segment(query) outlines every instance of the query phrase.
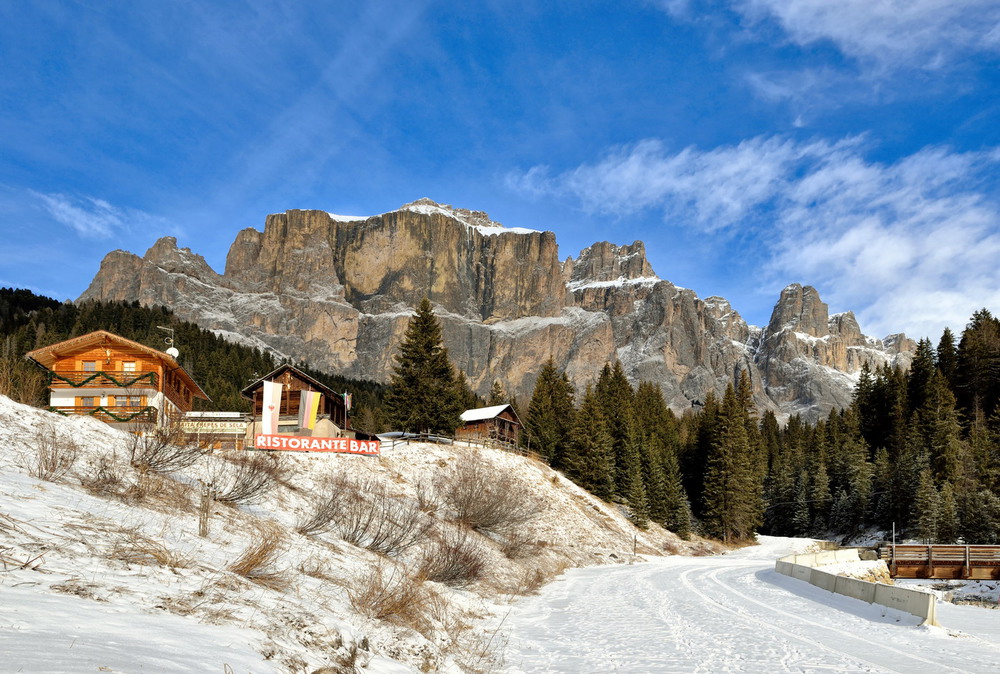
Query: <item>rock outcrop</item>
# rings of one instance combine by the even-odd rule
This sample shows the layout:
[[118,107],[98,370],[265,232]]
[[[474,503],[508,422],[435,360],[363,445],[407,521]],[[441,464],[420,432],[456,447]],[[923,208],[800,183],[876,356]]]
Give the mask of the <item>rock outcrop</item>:
[[414,307],[425,295],[434,303],[452,359],[479,392],[486,393],[495,378],[523,399],[531,394],[540,365],[551,356],[580,388],[593,380],[605,362],[619,359],[632,379],[657,381],[674,409],[687,408],[713,390],[719,392],[743,371],[749,375],[759,409],[815,417],[848,403],[861,365],[891,363],[907,367],[915,344],[900,334],[880,341],[863,336],[852,313],[831,316],[813,287],[792,285],[782,292],[767,328],[750,327],[723,297],[700,298],[657,277],[646,258],[642,241],[624,247],[601,241],[560,263],[554,233],[500,226],[486,215],[421,199],[392,212],[365,218],[349,218],[318,211],[294,210],[267,216],[263,233],[251,228],[239,232],[227,256],[225,274],[215,273],[204,259],[165,236],[141,257],[124,251],[111,251],[81,299],[138,301],[169,306],[179,316],[217,332],[352,377],[386,381],[391,371],[392,356]]

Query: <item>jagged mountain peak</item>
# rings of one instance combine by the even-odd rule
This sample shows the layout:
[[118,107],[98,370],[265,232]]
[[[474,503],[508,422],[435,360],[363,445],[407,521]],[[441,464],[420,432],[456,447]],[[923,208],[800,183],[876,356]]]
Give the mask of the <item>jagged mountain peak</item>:
[[830,334],[828,305],[821,300],[818,291],[811,286],[794,283],[784,288],[774,308],[768,327],[768,333],[775,334],[787,330],[804,333],[813,337],[823,337]]
[[766,329],[749,327],[729,301],[716,295],[704,299],[655,275],[640,240],[626,245],[598,242],[560,264],[554,233],[500,226],[484,212],[456,208],[424,198],[393,211],[369,217],[335,216],[324,211],[295,209],[267,216],[263,230],[242,229],[230,248],[224,275],[214,273],[201,256],[177,246],[174,237],[162,237],[142,258],[122,250],[109,253],[82,299],[127,300],[173,307],[178,316],[223,334],[350,377],[386,381],[412,309],[426,296],[434,304],[451,358],[482,394],[497,380],[520,398],[529,398],[540,367],[550,356],[581,389],[593,381],[605,363],[619,359],[631,380],[658,382],[668,403],[679,411],[711,390],[720,393],[740,372],[749,371],[758,409],[816,417],[849,402],[858,371],[864,363],[908,365],[912,342],[901,336],[881,341],[863,336],[851,312],[831,316],[814,287],[794,283],[783,290]]
[[604,240],[582,250],[576,260],[568,257],[564,265],[564,273],[571,287],[592,283],[606,283],[631,281],[640,279],[659,280],[645,255],[645,244],[640,240],[628,245],[617,245]]

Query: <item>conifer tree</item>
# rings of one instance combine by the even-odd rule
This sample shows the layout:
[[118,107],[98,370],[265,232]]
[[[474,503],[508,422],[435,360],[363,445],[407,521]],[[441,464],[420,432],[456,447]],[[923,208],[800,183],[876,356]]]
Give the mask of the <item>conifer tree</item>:
[[920,474],[918,487],[914,504],[914,515],[917,538],[926,543],[933,543],[937,540],[939,509],[938,494],[931,471],[925,468]]
[[954,388],[958,361],[958,355],[954,337],[952,331],[946,327],[939,341],[936,351],[936,365],[945,377],[951,387]]
[[704,523],[706,532],[727,542],[751,539],[760,523],[761,512],[760,487],[753,463],[754,457],[747,434],[747,419],[750,412],[740,403],[733,385],[728,385],[723,400],[718,435],[709,455],[704,484]]
[[1000,399],[1000,321],[987,310],[983,309],[974,313],[971,321],[964,331],[959,345],[955,380],[955,388],[959,403],[967,418],[971,418],[980,409],[987,419],[993,414]]
[[952,544],[957,543],[959,526],[957,506],[953,488],[950,482],[945,482],[940,489],[938,497],[937,537],[936,542],[943,544]]
[[[596,384],[595,392],[601,404],[608,423],[608,429],[613,441],[613,452],[616,484],[624,490],[631,481],[631,474],[638,469],[637,462],[638,454],[634,449],[637,439],[636,434],[637,430],[634,421],[634,392],[619,361],[615,361],[613,366],[605,364]],[[625,497],[624,493],[618,496]]]
[[930,394],[931,382],[937,370],[935,362],[935,355],[929,339],[924,338],[919,341],[908,375],[907,392],[910,412],[912,413],[922,407]]
[[558,469],[566,467],[565,456],[570,444],[570,436],[574,425],[575,413],[573,402],[573,389],[565,373],[559,373],[551,356],[542,367],[533,392],[524,421],[528,445],[532,450],[547,458],[553,467]]
[[598,398],[592,388],[588,386],[574,424],[570,445],[564,461],[565,471],[568,477],[581,486],[602,499],[610,501],[616,493],[614,478],[612,439],[608,430],[606,420]]
[[484,406],[484,401],[472,389],[465,372],[461,370],[458,370],[455,377],[455,394],[458,400],[459,407],[461,412],[466,410],[479,408]]
[[507,404],[508,400],[503,387],[499,380],[494,380],[493,384],[491,388],[487,402],[487,406],[495,406]]
[[447,350],[443,345],[441,328],[428,299],[424,298],[409,322],[394,366],[386,401],[387,411],[393,426],[402,430],[430,433],[453,433],[459,424],[462,402],[459,397],[455,371],[449,360]]
[[967,446],[961,437],[961,423],[954,396],[950,390],[943,374],[937,370],[927,385],[924,403],[917,412],[916,416],[919,436],[923,441],[923,447],[928,455],[931,469],[937,482],[949,481],[957,483],[965,472],[967,461]]
[[688,495],[692,504],[696,509],[695,516],[699,518],[703,516],[705,500],[703,494],[708,462],[713,447],[717,442],[720,425],[720,405],[714,392],[710,390],[706,395],[700,414],[692,419],[688,442],[679,457],[684,489]]

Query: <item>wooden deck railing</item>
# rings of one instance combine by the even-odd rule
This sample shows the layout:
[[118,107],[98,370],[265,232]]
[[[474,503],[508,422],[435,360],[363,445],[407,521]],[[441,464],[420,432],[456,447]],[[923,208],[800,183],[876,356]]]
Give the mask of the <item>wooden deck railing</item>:
[[153,371],[103,371],[48,371],[48,386],[55,388],[108,387],[127,388],[131,387],[142,388],[157,388],[157,373]]
[[149,406],[114,406],[110,407],[98,406],[51,406],[48,410],[65,415],[89,415],[107,423],[122,423],[127,422],[140,423],[154,423],[157,418],[157,408]]

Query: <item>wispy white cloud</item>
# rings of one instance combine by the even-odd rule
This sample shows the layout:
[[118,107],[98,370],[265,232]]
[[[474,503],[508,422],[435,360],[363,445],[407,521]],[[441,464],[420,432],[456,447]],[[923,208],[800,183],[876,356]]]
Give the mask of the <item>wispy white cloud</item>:
[[791,41],[804,46],[827,40],[833,42],[844,55],[887,68],[902,66],[935,69],[946,65],[964,51],[1000,51],[1000,41],[997,37],[1000,24],[1000,3],[992,0],[733,0],[732,6],[751,22],[769,18],[777,21]]
[[974,310],[984,306],[1000,308],[1000,214],[995,177],[1000,151],[957,153],[942,147],[929,147],[888,165],[865,158],[870,146],[864,136],[835,141],[800,142],[776,137],[760,137],[705,152],[692,147],[670,153],[660,141],[650,140],[613,150],[599,162],[554,175],[551,171],[533,170],[511,176],[507,184],[528,194],[548,194],[576,199],[587,211],[625,215],[658,208],[672,226],[688,226],[717,237],[727,231],[752,233],[767,262],[766,273],[770,283],[805,282],[819,287],[835,310],[856,309],[864,328],[876,334],[904,330],[911,334],[937,336],[945,325],[960,329]]
[[159,227],[165,227],[164,220],[140,210],[115,206],[104,200],[88,196],[74,196],[58,193],[46,194],[33,191],[29,191],[54,220],[73,229],[82,237],[99,239],[113,237],[117,234],[130,231],[139,226],[155,224]]

